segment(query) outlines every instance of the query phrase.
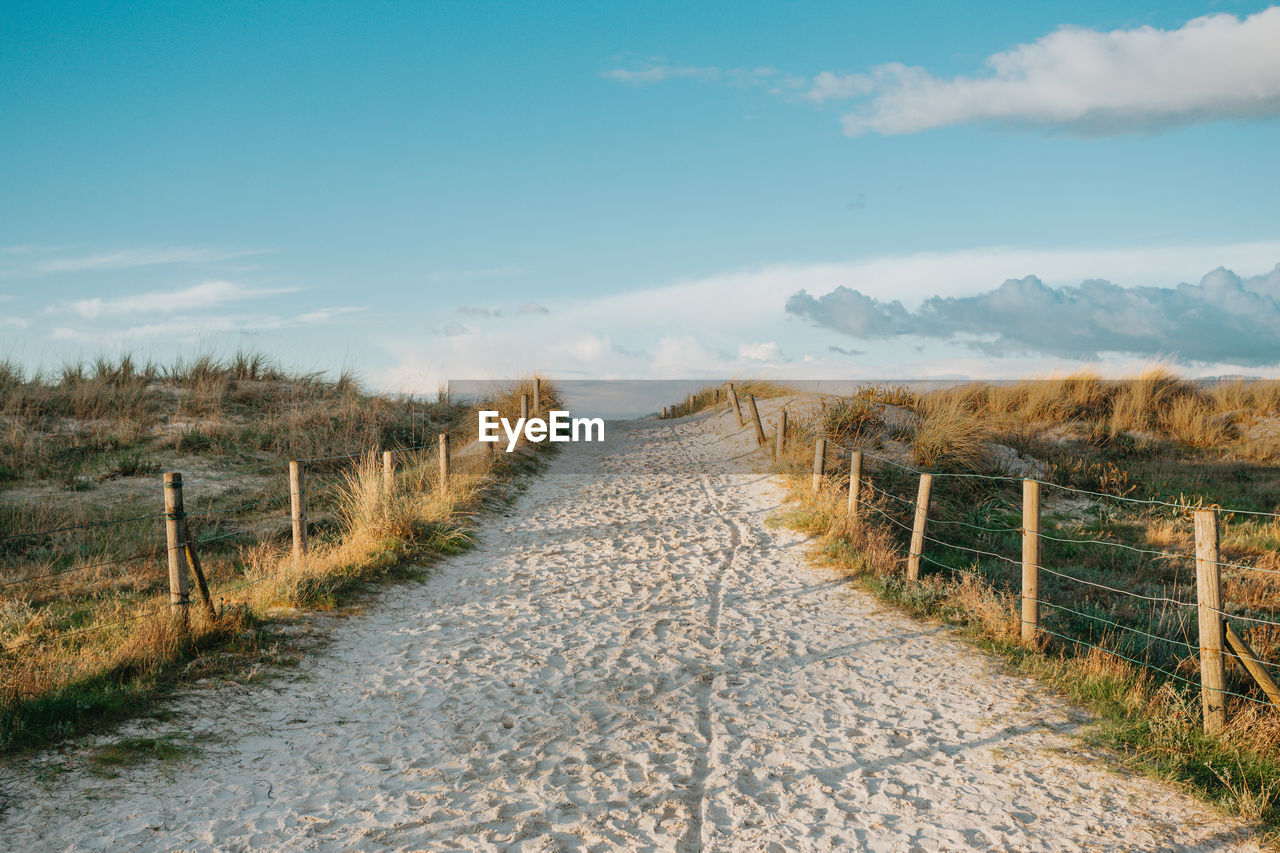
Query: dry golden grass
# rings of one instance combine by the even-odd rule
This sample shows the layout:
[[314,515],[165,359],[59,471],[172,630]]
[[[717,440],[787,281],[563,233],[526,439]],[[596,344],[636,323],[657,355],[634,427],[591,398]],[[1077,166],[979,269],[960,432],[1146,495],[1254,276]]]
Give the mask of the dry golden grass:
[[[920,394],[912,407],[919,420],[893,426],[856,416],[854,405],[878,398],[870,392],[827,408],[824,418],[793,425],[797,433],[814,434],[790,449],[777,467],[791,477],[794,525],[817,534],[822,555],[875,593],[917,615],[949,621],[1098,713],[1097,735],[1135,765],[1183,783],[1249,819],[1280,827],[1280,716],[1241,667],[1229,666],[1230,724],[1214,738],[1202,733],[1195,610],[1165,601],[1195,601],[1195,570],[1193,534],[1188,508],[1215,504],[1266,513],[1280,512],[1280,466],[1275,455],[1260,459],[1261,432],[1244,433],[1238,425],[1274,424],[1272,383],[1196,384],[1157,367],[1131,380],[1105,380],[1089,375],[995,385],[972,384]],[[818,493],[808,488],[813,436],[851,436],[853,445],[904,462],[902,441],[907,440],[918,467],[952,473],[981,472],[988,442],[1004,443],[1047,467],[1041,478],[1063,487],[1165,502],[1147,505],[1047,487],[1041,562],[1058,573],[1041,575],[1043,645],[1034,650],[1021,646],[1019,613],[1021,494],[1017,480],[953,477],[935,479],[925,568],[919,581],[907,581],[902,567],[918,479],[913,472],[868,457],[863,476],[896,499],[863,493],[863,515],[855,522],[844,511],[849,469],[839,458]],[[1280,518],[1224,512],[1220,515],[1222,559],[1246,568],[1223,567],[1222,592],[1229,613],[1251,618],[1237,624],[1262,660],[1280,662],[1280,628],[1263,623],[1280,618]]]
[[1124,762],[1184,785],[1242,817],[1276,827],[1280,822],[1280,713],[1240,698],[1231,701],[1228,728],[1213,738],[1203,735],[1198,695],[1172,680],[1157,681],[1150,671],[1118,656],[1117,646],[1133,655],[1113,634],[1095,638],[1096,646],[1083,648],[1051,639],[1043,653],[1035,653],[1020,644],[1019,599],[1015,588],[993,586],[984,568],[976,565],[950,572],[932,572],[911,583],[904,578],[902,536],[893,526],[877,522],[878,512],[893,511],[890,502],[876,495],[865,495],[860,519],[851,519],[846,510],[847,473],[838,472],[815,493],[810,487],[801,457],[784,459],[780,468],[789,474],[791,509],[784,518],[793,526],[817,534],[818,559],[847,573],[870,591],[920,617],[940,619],[957,625],[985,646],[1005,654],[1014,665],[1056,687],[1095,712],[1094,738],[1119,751]]
[[1205,449],[1223,446],[1233,435],[1228,420],[1213,410],[1211,400],[1196,394],[1185,394],[1174,399],[1169,403],[1162,419],[1162,425],[1169,436],[1186,446]]
[[[43,490],[0,496],[0,517],[7,533],[98,523],[104,516],[145,516],[125,525],[90,526],[0,543],[0,749],[38,744],[132,712],[174,678],[178,666],[212,644],[238,643],[271,606],[332,606],[367,580],[393,575],[468,546],[469,517],[513,475],[533,465],[529,450],[491,455],[468,443],[475,433],[475,409],[443,400],[427,405],[365,395],[348,375],[333,383],[310,380],[316,399],[300,400],[293,389],[272,388],[261,362],[248,359],[240,366],[197,365],[189,390],[244,395],[254,402],[247,412],[231,412],[220,404],[216,415],[239,419],[240,429],[278,429],[283,422],[294,434],[277,438],[282,448],[320,448],[327,457],[352,445],[367,452],[353,464],[339,460],[309,464],[307,487],[312,550],[301,562],[291,558],[283,458],[263,466],[263,455],[226,460],[220,447],[205,445],[187,458],[226,471],[189,481],[186,510],[220,615],[210,620],[197,604],[190,608],[190,631],[175,633],[165,563],[158,469],[146,471],[148,501],[96,510],[89,501],[66,510]],[[401,451],[392,489],[384,486],[380,456],[368,451],[373,436],[391,447],[431,439],[443,428],[451,433],[454,456],[448,493],[439,490],[438,462],[433,449]],[[514,416],[534,380],[494,390],[493,399],[479,404]],[[542,382],[544,409],[559,405],[557,389]],[[268,469],[260,474],[239,472],[236,462]],[[246,380],[265,385],[248,390],[235,385]],[[193,429],[210,430],[208,419],[193,422]],[[26,385],[23,394],[49,391]],[[216,493],[228,479],[238,485]],[[256,373],[259,379],[226,378]]]
[[915,426],[912,442],[912,451],[917,464],[928,469],[951,470],[976,470],[986,466],[988,430],[981,418],[973,413],[968,405],[968,398],[956,395],[926,396],[918,406],[919,419]]
[[751,395],[758,399],[768,399],[790,395],[795,393],[795,389],[783,382],[770,380],[750,379],[733,380],[737,395],[744,400],[746,396]]

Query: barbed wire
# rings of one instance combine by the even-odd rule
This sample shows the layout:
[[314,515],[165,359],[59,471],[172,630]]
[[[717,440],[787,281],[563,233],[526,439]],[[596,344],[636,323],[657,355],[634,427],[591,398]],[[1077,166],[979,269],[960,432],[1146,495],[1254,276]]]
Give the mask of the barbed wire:
[[[1199,647],[1178,639],[1152,634],[1137,628],[1089,614],[1085,614],[1043,599],[1031,599],[1048,607],[1067,612],[1085,619],[1106,624],[1112,627],[1138,634],[1159,642],[1182,646],[1193,652],[1199,652]],[[1164,676],[1176,679],[1194,687],[1202,687],[1199,683],[1167,671],[1147,661],[1141,661],[1121,654],[1113,649],[1057,632],[1039,623],[1035,628],[1048,634],[1116,656],[1136,665],[1150,669]],[[998,588],[987,579],[976,572],[955,567],[921,554],[920,558],[930,564],[977,580],[995,593],[1010,592]],[[1270,706],[1271,702],[1219,688],[1205,688],[1239,697],[1260,704]],[[1258,660],[1262,663],[1274,665],[1271,661]]]
[[[1205,506],[1201,504],[1177,503],[1155,499],[1133,498],[1064,485],[1033,478],[983,474],[975,472],[953,472],[927,471],[863,450],[856,450],[866,458],[885,463],[917,475],[927,473],[936,478],[954,478],[977,479],[1015,483],[1030,479],[1040,483],[1045,486],[1063,491],[1089,495],[1094,497],[1136,504],[1159,506],[1176,509],[1183,512]],[[1280,519],[1280,513],[1220,507],[1216,508],[1222,513],[1274,518]],[[831,439],[826,439],[828,446],[833,445],[849,453],[855,452],[855,448],[847,447]]]
[[1129,657],[1113,649],[1098,645],[1085,640],[1059,633],[1042,625],[1037,628],[1045,633],[1073,643],[1095,649],[1158,673],[1163,676],[1183,683],[1195,688],[1232,696],[1268,707],[1273,707],[1269,701],[1226,689],[1205,685],[1164,669],[1148,662]]
[[[1195,688],[1212,690],[1271,708],[1271,702],[1248,695],[1220,688],[1207,687],[1154,664],[1125,655],[1114,649],[1061,633],[1040,624],[1037,629],[1073,644],[1097,650]],[[1038,604],[1114,629],[1141,636],[1151,641],[1185,648],[1198,653],[1198,647],[1182,639],[1162,636],[1143,629],[1036,598]],[[1037,569],[1060,579],[1157,604],[1167,604],[1185,608],[1199,608],[1201,604],[1164,596],[1151,596],[1107,585],[1038,565]],[[1039,536],[1058,543],[1113,547],[1165,559],[1197,559],[1192,555],[1146,549],[1106,540],[1059,537],[1037,531]],[[957,552],[994,559],[1009,565],[1022,566],[1021,561],[993,552],[943,540],[921,531],[922,541]],[[1008,595],[1011,590],[998,588],[980,573],[980,560],[974,560],[974,569],[966,570],[941,562],[925,554],[913,555],[924,562],[976,580],[992,591]],[[1135,503],[1166,506],[1186,511],[1190,506],[1162,501],[1129,498],[1046,483],[1050,487]],[[958,520],[928,519],[930,524],[952,524],[991,534],[1025,534],[1024,528],[990,528]],[[858,485],[904,506],[914,508],[917,503],[877,487],[863,476]],[[1280,623],[1271,620],[1207,608],[1224,619],[1237,619],[1260,625],[1280,627]],[[864,506],[903,531],[914,534],[914,528],[871,503]],[[944,473],[940,476],[969,477],[988,480],[1015,482],[1022,478],[993,475]],[[887,458],[864,452],[864,456],[916,474],[927,473]],[[1270,573],[1280,573],[1259,567],[1220,561],[1210,561],[1219,566]],[[1274,513],[1243,511],[1247,515],[1280,517]],[[829,439],[828,444],[850,453],[855,451]]]
[[128,556],[90,564],[74,566],[10,581],[0,582],[0,588],[7,588],[13,586],[41,581],[50,578],[121,564],[132,562],[156,556],[160,549],[154,548]]
[[1191,555],[1141,548],[1123,543],[1101,539],[1082,539],[1057,537],[1040,531],[1037,535],[1043,539],[1059,543],[1087,545],[1093,545],[1121,549],[1144,555],[1149,555],[1169,559],[1181,559],[1196,560],[1195,555]]
[[0,542],[11,541],[26,538],[33,538],[81,529],[93,529],[120,525],[164,517],[164,512],[158,512],[143,515],[124,518],[110,519],[67,526],[40,531],[10,534],[0,538]]

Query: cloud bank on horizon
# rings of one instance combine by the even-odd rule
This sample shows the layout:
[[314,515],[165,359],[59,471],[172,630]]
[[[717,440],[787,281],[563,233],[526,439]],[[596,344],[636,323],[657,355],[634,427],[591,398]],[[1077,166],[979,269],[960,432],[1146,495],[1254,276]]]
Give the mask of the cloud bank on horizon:
[[980,352],[996,356],[1024,353],[1093,360],[1106,353],[1168,358],[1183,363],[1227,363],[1252,366],[1273,366],[1280,358],[1280,267],[1279,263],[1269,274],[1243,278],[1219,266],[1194,285],[1122,287],[1100,278],[1078,284],[1051,288],[1035,276],[1007,280],[995,289],[975,295],[956,297],[932,296],[913,312],[896,300],[880,300],[843,285],[818,298],[802,290],[788,298],[786,311],[860,340],[913,336],[956,342]]
[[925,69],[892,61],[858,74],[824,70],[810,78],[769,68],[727,70],[653,63],[638,69],[610,69],[601,76],[634,86],[684,79],[756,85],[784,98],[820,103],[864,100],[841,118],[845,134],[853,137],[871,132],[894,136],[972,122],[1019,127],[1041,127],[1082,134],[1122,133],[1227,119],[1250,119],[1280,114],[1280,7],[1272,7],[1241,19],[1228,13],[1198,17],[1171,31],[1147,26],[1106,32],[1065,25],[1036,40],[986,57],[981,74],[937,77]]
[[[140,290],[103,297],[29,304],[20,314],[15,298],[1,299],[0,324],[9,340],[47,341],[76,348],[83,354],[140,347],[144,355],[164,360],[169,353],[230,351],[285,339],[333,349],[333,341],[358,339],[369,327],[381,330],[365,364],[375,384],[386,389],[430,393],[448,378],[516,375],[534,367],[556,375],[601,378],[673,378],[744,373],[782,378],[1002,376],[1057,370],[1105,356],[1110,369],[1123,372],[1153,355],[1194,367],[1202,374],[1248,371],[1280,376],[1280,240],[1250,243],[1085,250],[988,248],[874,257],[834,263],[771,265],[609,294],[531,302],[519,298],[386,314],[368,306],[332,305],[304,287],[213,279],[182,288]],[[1203,270],[1225,261],[1251,276],[1217,268],[1195,284],[1180,284],[1188,270]],[[1112,281],[1091,278],[1098,269],[1107,271]]]

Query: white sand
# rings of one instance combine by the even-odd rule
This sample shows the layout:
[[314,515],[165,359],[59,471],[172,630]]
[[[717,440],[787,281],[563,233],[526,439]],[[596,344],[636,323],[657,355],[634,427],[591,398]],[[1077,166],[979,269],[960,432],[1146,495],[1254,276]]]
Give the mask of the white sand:
[[[1256,850],[1244,828],[1168,785],[1120,775],[1081,757],[1067,706],[1031,682],[1002,675],[994,661],[949,637],[945,629],[911,621],[806,564],[802,538],[763,524],[779,503],[778,485],[732,460],[750,444],[750,434],[722,443],[706,428],[724,417],[611,424],[606,446],[571,445],[508,514],[485,523],[480,548],[440,564],[429,582],[385,589],[368,612],[341,623],[334,644],[302,666],[299,678],[241,691],[194,691],[178,705],[215,738],[189,763],[131,767],[109,782],[75,771],[36,783],[32,766],[4,769],[0,782],[10,806],[0,823],[0,846],[14,850],[74,849],[155,850],[611,849]],[[77,759],[46,756],[45,767]]]

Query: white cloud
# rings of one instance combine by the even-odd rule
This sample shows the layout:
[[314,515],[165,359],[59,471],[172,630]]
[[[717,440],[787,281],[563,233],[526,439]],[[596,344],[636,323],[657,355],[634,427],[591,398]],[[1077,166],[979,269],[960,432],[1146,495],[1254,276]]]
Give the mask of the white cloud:
[[821,104],[865,98],[865,103],[842,118],[844,130],[850,137],[867,133],[902,134],[969,122],[1048,127],[1084,134],[1114,133],[1229,119],[1247,119],[1280,114],[1280,5],[1240,19],[1227,13],[1195,18],[1176,30],[1161,30],[1150,26],[1105,32],[1066,25],[1036,40],[986,57],[983,73],[939,79],[923,68],[892,61],[859,73],[822,71],[810,78],[767,67],[723,69],[693,65],[652,62],[637,68],[605,70],[601,77],[637,87],[686,78],[706,83],[756,87],[787,100]]
[[0,327],[6,327],[18,329],[25,329],[29,327],[30,323],[26,319],[17,317],[0,317]]
[[548,302],[551,313],[532,325],[516,314],[489,319],[470,335],[426,340],[407,334],[384,338],[395,365],[373,376],[384,388],[430,392],[444,379],[520,376],[536,368],[554,375],[587,375],[598,378],[671,378],[743,375],[819,378],[928,376],[961,370],[972,375],[1017,375],[1071,362],[1041,355],[975,358],[967,346],[939,339],[922,339],[919,351],[895,337],[850,345],[849,336],[786,313],[787,299],[801,289],[824,295],[843,285],[880,300],[902,299],[906,310],[917,311],[930,296],[966,297],[986,293],[1006,279],[1036,275],[1048,286],[1078,285],[1082,280],[1103,276],[1127,288],[1192,280],[1220,264],[1249,277],[1268,272],[1280,258],[1280,241],[1254,243],[1193,246],[1142,246],[1119,249],[1065,250],[990,248],[870,258],[835,263],[777,265],[682,281],[623,293]]
[[834,97],[846,97],[850,94],[865,93],[864,75],[847,75],[823,72],[812,79],[767,66],[733,68],[725,69],[688,65],[675,65],[652,62],[637,68],[612,69],[601,73],[602,78],[637,87],[684,79],[710,84],[757,88],[789,100],[803,99],[818,102]]
[[1273,7],[1242,19],[1225,13],[1196,18],[1175,31],[1150,27],[1104,32],[1065,26],[1031,43],[987,57],[985,75],[936,78],[923,69],[899,64],[883,65],[873,70],[875,94],[867,106],[844,117],[844,129],[850,136],[864,133],[901,134],[972,121],[1053,127],[1088,133],[1128,131],[1230,118],[1242,119],[1280,114],[1280,7]]
[[651,63],[637,69],[613,69],[602,72],[600,76],[609,80],[635,86],[642,86],[677,79],[716,80],[720,75],[719,68]]
[[[52,258],[35,262],[25,267],[5,271],[5,276],[40,275],[95,270],[132,268],[168,264],[195,263],[208,263],[262,254],[264,250],[223,250],[193,247],[175,247],[171,248],[143,248],[119,250],[88,255]],[[27,254],[34,250],[30,247],[11,247],[9,251],[18,254]]]
[[87,319],[110,315],[149,313],[173,313],[217,307],[229,303],[259,298],[296,291],[296,288],[262,289],[225,281],[210,281],[179,290],[145,292],[111,299],[95,298],[75,301],[50,309],[54,311],[69,311]]
[[549,309],[540,304],[529,302],[521,305],[518,310],[519,313],[528,315],[531,314],[546,314],[550,313]]
[[464,281],[478,279],[503,278],[513,278],[522,276],[524,272],[520,266],[512,265],[503,266],[453,270],[440,270],[428,272],[423,275],[424,280],[432,282],[455,281]]
[[784,360],[780,346],[775,342],[769,342],[740,345],[738,352],[740,359],[765,363],[780,362]]
[[1162,287],[1122,287],[1099,278],[1061,287],[1048,287],[1034,275],[1008,281],[988,292],[960,297],[931,297],[915,313],[907,310],[897,301],[872,298],[842,286],[818,298],[801,291],[788,299],[787,311],[861,340],[910,336],[954,341],[970,349],[998,357],[1013,353],[1029,353],[1071,358],[1099,358],[1104,352],[1153,357],[1164,356],[1186,363],[1230,363],[1264,367],[1280,365],[1280,263],[1268,274],[1244,279],[1221,267],[1204,276],[1198,285],[1171,282]]
[[231,334],[238,335],[331,324],[338,319],[367,309],[355,306],[333,306],[287,316],[258,314],[214,315],[204,313],[192,315],[176,315],[163,322],[156,322],[104,329],[88,329],[60,326],[49,329],[49,337],[57,341],[107,345],[131,344],[144,341],[177,340],[185,342],[197,342],[206,337]]
[[561,353],[569,356],[579,364],[588,365],[599,360],[611,347],[609,339],[592,334],[585,334],[568,341],[552,344],[548,349],[553,353]]
[[355,306],[334,306],[336,307],[322,308],[300,314],[290,320],[286,319],[282,323],[290,325],[316,325],[328,323],[335,319],[364,311],[365,307]]
[[824,71],[816,75],[809,87],[801,96],[806,99],[820,104],[830,100],[841,100],[867,94],[874,89],[875,83],[873,77],[863,74],[847,74]]

